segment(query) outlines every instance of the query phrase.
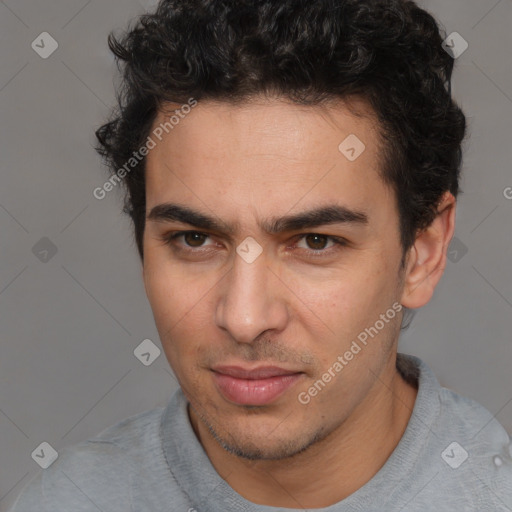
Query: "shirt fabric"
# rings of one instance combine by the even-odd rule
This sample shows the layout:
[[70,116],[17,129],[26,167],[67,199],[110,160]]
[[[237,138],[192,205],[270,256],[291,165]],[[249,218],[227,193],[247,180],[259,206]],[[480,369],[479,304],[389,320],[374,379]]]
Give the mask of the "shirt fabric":
[[[216,472],[192,429],[187,412],[187,400],[179,388],[166,405],[134,415],[104,430],[93,438],[62,449],[57,459],[49,468],[39,471],[23,489],[10,512],[232,512],[291,512],[295,509],[257,505],[245,499],[231,488]],[[314,510],[321,512],[474,512],[512,512],[512,446],[510,436],[489,411],[474,401],[441,386],[428,366],[417,357],[398,353],[403,378],[417,380],[418,393],[410,419],[401,440],[380,470],[364,485],[348,497],[331,506]]]

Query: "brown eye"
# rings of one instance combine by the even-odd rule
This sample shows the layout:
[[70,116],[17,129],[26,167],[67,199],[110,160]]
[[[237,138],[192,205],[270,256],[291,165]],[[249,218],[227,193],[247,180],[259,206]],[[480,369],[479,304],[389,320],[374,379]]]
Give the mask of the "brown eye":
[[[342,238],[316,233],[309,233],[300,236],[300,240],[297,244],[297,248],[304,252],[306,257],[317,258],[333,256],[334,252],[347,245],[347,241]],[[330,241],[332,245],[327,245]]]
[[186,243],[188,245],[191,247],[201,247],[202,243],[204,243],[205,238],[208,238],[207,235],[201,233],[195,232],[188,232],[182,235],[183,239]]
[[330,237],[324,236],[326,235],[312,234],[307,234],[309,235],[305,235],[305,240],[307,240],[308,244],[311,249],[318,250],[325,249],[325,246],[329,238]]
[[207,247],[203,245],[206,239],[210,238],[207,234],[195,231],[182,231],[180,232],[173,232],[162,237],[162,240],[168,245],[178,250],[187,251],[192,251],[196,249]]

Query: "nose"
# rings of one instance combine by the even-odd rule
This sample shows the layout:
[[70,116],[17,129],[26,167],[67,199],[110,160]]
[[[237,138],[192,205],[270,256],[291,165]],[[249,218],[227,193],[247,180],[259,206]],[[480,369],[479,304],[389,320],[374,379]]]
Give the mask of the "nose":
[[269,265],[264,251],[254,262],[248,263],[237,254],[232,268],[221,282],[221,294],[216,311],[216,322],[219,327],[228,331],[233,338],[240,343],[252,343],[263,331],[276,329],[280,331],[285,327],[288,317],[288,311],[284,294],[287,289]]

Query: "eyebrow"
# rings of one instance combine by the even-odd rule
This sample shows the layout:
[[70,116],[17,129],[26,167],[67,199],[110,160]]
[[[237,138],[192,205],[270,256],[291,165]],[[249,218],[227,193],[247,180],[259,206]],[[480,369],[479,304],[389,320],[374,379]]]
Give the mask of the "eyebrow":
[[[259,224],[260,228],[269,234],[273,234],[333,224],[358,225],[364,226],[369,224],[369,218],[367,212],[355,210],[336,204],[330,204],[293,215],[289,215],[278,218],[274,217]],[[152,208],[146,219],[156,222],[170,222],[175,221],[193,226],[200,229],[214,231],[234,236],[238,223],[229,224],[201,212],[185,206],[173,203],[163,203]]]

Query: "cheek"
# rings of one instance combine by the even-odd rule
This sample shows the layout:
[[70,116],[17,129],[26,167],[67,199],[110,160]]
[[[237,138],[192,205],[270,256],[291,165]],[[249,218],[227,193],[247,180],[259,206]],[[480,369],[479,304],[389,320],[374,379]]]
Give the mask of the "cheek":
[[[392,277],[387,269],[384,254],[379,257],[375,254],[370,258],[360,258],[359,264],[337,269],[328,275],[319,273],[314,276],[309,275],[296,278],[290,287],[297,299],[293,301],[298,323],[306,329],[311,340],[310,347],[321,368],[329,368],[339,355],[345,354],[359,334],[378,320],[380,314],[390,308],[395,299]],[[358,355],[357,360],[365,359]]]
[[158,268],[158,272],[148,272],[145,276],[145,283],[146,291],[162,346],[171,365],[175,369],[182,362],[192,360],[198,357],[201,340],[206,338],[205,330],[211,327],[211,321],[212,315],[210,310],[213,306],[207,292],[212,287],[205,284],[205,280],[197,277],[191,280],[184,271],[176,268],[170,269],[168,265],[152,266],[152,268]]
[[383,294],[389,287],[388,278],[382,268],[377,268],[371,265],[362,264],[359,266],[353,265],[349,267],[336,269],[329,273],[324,272],[297,277],[289,281],[289,287],[292,292],[291,296],[297,299],[293,301],[298,309],[309,318],[309,325],[313,320],[318,324],[318,328],[330,329],[336,333],[350,332],[350,326],[358,323],[359,319],[363,318],[385,298]]
[[171,282],[163,272],[159,271],[158,273],[152,273],[146,276],[145,281],[145,285],[146,291],[157,325],[162,325],[165,323],[171,324],[173,319],[173,312],[177,312],[175,306],[178,301],[177,295],[171,284]]
[[197,275],[177,264],[171,262],[169,258],[165,256],[165,248],[149,251],[145,259],[145,267],[144,282],[147,296],[152,308],[155,319],[159,324],[174,324],[199,302],[204,292],[200,284],[201,276]]

